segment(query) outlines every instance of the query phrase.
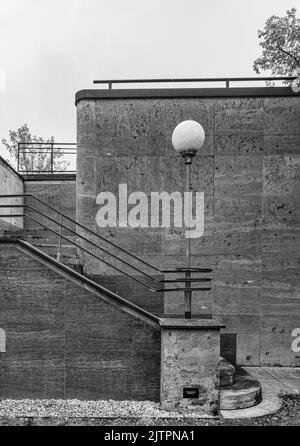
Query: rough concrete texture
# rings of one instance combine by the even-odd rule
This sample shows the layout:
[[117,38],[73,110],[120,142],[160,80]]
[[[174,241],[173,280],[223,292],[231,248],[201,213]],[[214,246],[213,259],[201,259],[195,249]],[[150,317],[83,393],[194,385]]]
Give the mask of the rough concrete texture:
[[[95,219],[97,210],[96,195],[103,190],[117,193],[119,183],[128,183],[128,192],[142,191],[148,194],[152,191],[182,191],[184,186],[184,164],[172,147],[171,134],[176,125],[183,120],[193,119],[201,123],[206,133],[206,140],[202,150],[195,158],[193,164],[192,183],[194,190],[205,193],[205,231],[203,237],[192,241],[192,264],[196,266],[212,266],[214,271],[212,292],[196,293],[193,299],[193,312],[209,312],[226,326],[222,333],[222,354],[231,361],[246,365],[273,365],[300,366],[300,355],[291,350],[292,330],[300,325],[300,293],[299,264],[297,258],[299,240],[300,97],[270,97],[131,99],[82,99],[77,103],[78,127],[77,216],[79,221],[162,268],[170,268],[185,265],[185,243],[183,231],[179,228],[97,229]],[[179,314],[183,313],[183,299],[180,293],[165,295],[165,312]],[[90,258],[85,258],[88,268],[95,274],[106,274],[112,278],[116,273],[100,266]]]
[[[218,365],[220,357],[220,331],[216,329],[191,330],[171,328],[162,328],[162,347],[161,370],[161,405],[164,410],[189,410],[199,412],[208,415],[216,415],[218,412],[219,396],[219,386]],[[199,396],[195,398],[184,398],[183,392],[185,388],[199,389]]]
[[[76,184],[75,180],[57,181],[50,180],[44,179],[46,180],[35,181],[25,180],[24,186],[26,194],[31,194],[55,208],[71,218],[75,219],[76,215]],[[26,203],[30,204],[39,210],[45,213],[59,222],[58,214],[41,204],[29,198],[28,197]],[[37,224],[29,219],[26,219],[25,226],[26,230],[30,230],[37,227]],[[33,216],[42,222],[46,222],[41,215],[33,214],[30,210],[26,210],[28,214]],[[50,227],[57,230],[58,226],[50,222]],[[71,223],[69,227],[72,227]],[[48,225],[49,221],[47,221]]]
[[[43,179],[36,180],[31,180],[25,179],[25,193],[34,195],[41,200],[47,203],[65,215],[75,219],[76,215],[76,181],[71,179],[61,180],[56,180],[50,179],[46,174]],[[56,257],[58,249],[58,236],[52,232],[29,218],[25,218],[25,225],[26,233],[22,235],[30,242],[50,255]],[[59,226],[60,218],[58,213],[50,209],[41,203],[35,200],[30,197],[26,197],[25,202],[55,220],[55,223],[28,208],[26,210],[26,214],[45,224],[56,232],[59,232]],[[62,254],[61,258],[64,263],[77,265],[79,262],[76,246],[63,238],[62,243]],[[63,229],[62,234],[73,241],[77,240],[75,236],[69,230]],[[62,223],[69,228],[75,231],[75,225],[65,218]]]
[[[22,178],[18,175],[16,171],[10,167],[8,163],[0,157],[0,194],[5,195],[24,194],[24,184]],[[0,218],[0,232],[7,229],[12,230],[16,230],[23,227],[23,218],[13,217],[14,214],[23,214],[23,208],[4,208],[0,210],[0,216],[6,214],[12,215],[12,217],[7,218]],[[0,204],[13,204],[18,205],[23,203],[21,198],[12,198],[0,199]]]

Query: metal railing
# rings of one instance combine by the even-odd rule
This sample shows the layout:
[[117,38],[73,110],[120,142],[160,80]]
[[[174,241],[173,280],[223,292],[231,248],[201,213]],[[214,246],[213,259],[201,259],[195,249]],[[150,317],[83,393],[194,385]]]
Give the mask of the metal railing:
[[[25,199],[23,204],[0,204],[0,208],[21,209],[28,209],[30,213],[25,212],[18,214],[1,214],[0,218],[19,217],[27,218],[53,233],[58,237],[57,261],[61,262],[62,250],[62,240],[67,241],[82,251],[91,256],[100,262],[126,276],[155,293],[160,292],[187,291],[191,292],[196,291],[207,291],[211,290],[211,278],[207,277],[201,278],[192,276],[192,274],[199,273],[203,273],[208,274],[212,272],[212,268],[204,268],[192,267],[188,268],[182,267],[167,270],[162,270],[118,245],[110,240],[83,225],[32,194],[14,194],[12,195],[0,195],[0,200],[20,198]],[[90,250],[96,249],[125,266],[142,276],[142,278],[134,276],[132,272],[128,272],[112,263],[113,262]],[[54,218],[39,209],[25,202],[27,199],[31,199],[37,204],[41,204],[57,214],[59,218]],[[98,241],[106,243],[128,257],[127,261],[121,258],[119,254],[115,254],[110,250],[99,244]],[[161,275],[179,273],[184,274],[184,277],[169,279],[154,277]],[[63,230],[68,231],[74,236],[84,242],[85,246],[70,238],[63,234]],[[165,285],[174,283],[179,285],[184,282],[184,287],[179,286],[167,287]],[[46,218],[47,224],[37,219],[36,214],[42,218]],[[49,222],[53,223],[59,227],[56,230],[49,226]],[[65,225],[67,221],[75,226],[75,230]],[[203,283],[203,286],[191,286],[192,282],[199,283]],[[88,236],[83,235],[77,230],[80,229],[86,231]],[[138,267],[133,262],[140,262]],[[97,243],[91,240],[91,238],[96,239]],[[29,214],[34,212],[34,217]],[[148,267],[148,271],[144,270]]]
[[26,143],[18,143],[17,160],[17,171],[22,174],[38,174],[43,173],[47,174],[70,173],[76,173],[76,163],[77,143],[46,143],[28,142]]
[[96,84],[108,84],[108,89],[112,89],[113,84],[129,84],[136,83],[134,84],[149,83],[209,83],[224,83],[226,88],[230,88],[230,84],[233,82],[255,82],[262,81],[266,82],[287,81],[293,81],[297,77],[286,77],[288,76],[273,77],[235,77],[213,78],[174,78],[152,79],[118,79],[94,80],[93,83]]

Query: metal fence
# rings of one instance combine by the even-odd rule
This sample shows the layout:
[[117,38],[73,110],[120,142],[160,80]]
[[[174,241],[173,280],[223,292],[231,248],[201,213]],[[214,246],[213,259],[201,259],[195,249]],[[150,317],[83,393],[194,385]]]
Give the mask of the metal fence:
[[17,171],[22,174],[42,174],[76,173],[76,161],[77,145],[74,143],[46,143],[29,142],[25,143],[18,143],[17,164]]

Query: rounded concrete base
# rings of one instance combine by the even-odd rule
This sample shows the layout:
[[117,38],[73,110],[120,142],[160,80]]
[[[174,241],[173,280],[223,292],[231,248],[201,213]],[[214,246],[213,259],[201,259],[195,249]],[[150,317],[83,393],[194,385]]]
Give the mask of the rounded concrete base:
[[262,398],[262,394],[261,387],[260,383],[249,375],[237,375],[235,379],[235,383],[232,385],[225,386],[220,389],[220,410],[232,410],[248,408],[256,405],[260,403]]

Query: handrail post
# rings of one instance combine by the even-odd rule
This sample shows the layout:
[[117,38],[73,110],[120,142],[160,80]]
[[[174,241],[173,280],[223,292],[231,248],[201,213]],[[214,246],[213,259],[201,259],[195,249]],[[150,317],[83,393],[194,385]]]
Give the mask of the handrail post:
[[[185,287],[188,288],[188,289],[184,291],[185,305],[185,319],[191,319],[191,311],[192,297],[191,282],[187,280],[185,283]],[[186,270],[185,273],[185,277],[186,279],[190,279],[191,277],[191,270]]]
[[229,88],[230,86],[230,79],[226,79],[226,88]]
[[18,145],[17,160],[17,172],[19,172],[20,162],[20,144],[18,141]]
[[60,262],[61,262],[61,257],[62,239],[62,230],[63,214],[60,214],[59,231],[58,249],[57,256],[57,261]]
[[53,165],[54,159],[54,155],[53,150],[54,152],[53,146],[53,142],[51,145],[51,166],[50,171],[51,169],[51,174],[53,174],[54,167]]

